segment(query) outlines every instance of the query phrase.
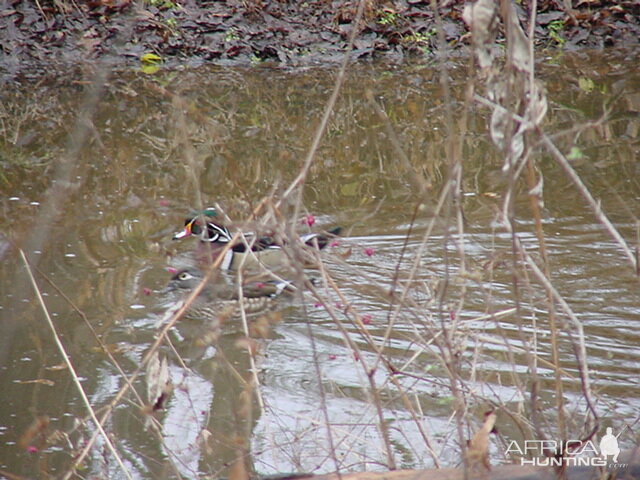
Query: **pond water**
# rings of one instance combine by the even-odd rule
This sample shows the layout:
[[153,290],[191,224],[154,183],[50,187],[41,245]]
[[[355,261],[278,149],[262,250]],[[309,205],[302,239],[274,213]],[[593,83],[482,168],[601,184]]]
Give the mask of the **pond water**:
[[[343,226],[343,237],[322,254],[324,273],[310,268],[320,299],[310,294],[267,319],[250,343],[239,328],[224,331],[216,343],[207,341],[208,326],[181,319],[160,345],[173,388],[152,421],[144,411],[146,366],[132,384],[139,395],[116,396],[143,361],[162,328],[167,302],[161,292],[171,277],[165,267],[178,264],[196,243],[170,241],[192,207],[218,203],[231,218],[242,221],[266,198],[277,201],[299,172],[336,79],[334,70],[284,71],[270,68],[177,70],[145,76],[136,72],[110,73],[103,88],[91,86],[98,74],[58,74],[14,84],[3,93],[0,199],[1,384],[4,400],[0,405],[0,470],[27,477],[65,474],[95,431],[86,407],[59,351],[18,252],[24,249],[59,337],[98,417],[112,401],[116,403],[104,427],[132,478],[218,478],[250,469],[257,473],[352,471],[460,465],[459,437],[470,438],[488,409],[497,411],[498,435],[491,437],[491,463],[509,462],[505,446],[541,432],[549,438],[583,439],[593,424],[586,423],[589,402],[599,417],[598,439],[610,425],[625,448],[636,444],[640,406],[640,314],[637,273],[565,173],[541,147],[534,148],[536,174],[544,176],[542,221],[551,282],[581,323],[590,383],[588,403],[576,350],[580,332],[558,305],[552,318],[544,288],[513,252],[513,238],[499,220],[508,183],[502,172],[501,154],[490,144],[486,107],[464,101],[472,70],[462,61],[448,65],[449,97],[438,68],[424,64],[352,66],[306,179],[299,218],[292,218],[292,206],[284,201],[279,212],[304,232],[303,215],[313,214],[312,230]],[[572,165],[632,250],[638,245],[640,86],[637,53],[603,51],[542,58],[537,71],[547,90],[549,108],[544,128]],[[517,182],[512,226],[538,264],[542,258],[524,181]],[[78,467],[81,476],[127,478],[101,435]],[[453,150],[462,158],[461,199],[438,208],[439,194],[446,185]],[[256,374],[253,378],[247,344],[253,348]]]

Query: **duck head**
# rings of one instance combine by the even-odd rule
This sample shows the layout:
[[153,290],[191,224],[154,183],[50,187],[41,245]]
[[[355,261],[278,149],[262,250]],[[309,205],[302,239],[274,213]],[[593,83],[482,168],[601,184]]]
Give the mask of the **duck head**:
[[172,236],[173,240],[178,240],[193,235],[198,236],[202,241],[214,244],[225,244],[229,242],[232,237],[228,229],[224,226],[214,221],[217,214],[216,208],[208,208],[200,212],[197,212],[191,217],[185,220],[184,228]]

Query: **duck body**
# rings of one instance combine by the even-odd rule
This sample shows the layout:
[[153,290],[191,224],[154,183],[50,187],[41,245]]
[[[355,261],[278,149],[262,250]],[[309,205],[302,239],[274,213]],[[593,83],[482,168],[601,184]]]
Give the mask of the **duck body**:
[[[287,282],[270,281],[258,282],[252,282],[242,286],[242,293],[240,297],[238,288],[228,284],[222,279],[215,284],[207,284],[189,306],[185,314],[185,318],[207,321],[217,323],[227,319],[240,317],[243,310],[246,316],[260,315],[276,309],[281,299],[291,298],[296,289],[293,285]],[[201,283],[204,276],[200,270],[193,267],[181,269],[174,274],[169,282],[166,291],[178,294],[181,299],[185,298]]]
[[[253,233],[242,233],[234,242],[234,237],[226,226],[216,220],[217,212],[215,208],[208,208],[185,220],[184,230],[174,233],[173,240],[177,240],[191,236],[196,236],[201,240],[196,254],[199,261],[209,264],[217,260],[227,245],[232,244],[226,251],[220,265],[221,270],[236,270],[242,266],[250,267],[259,264],[268,267],[276,267],[284,261],[286,256],[282,245],[276,241],[273,237],[266,235],[259,236]],[[312,233],[300,235],[300,240],[307,246],[319,249],[325,248],[341,231],[341,227],[336,227],[324,233]]]

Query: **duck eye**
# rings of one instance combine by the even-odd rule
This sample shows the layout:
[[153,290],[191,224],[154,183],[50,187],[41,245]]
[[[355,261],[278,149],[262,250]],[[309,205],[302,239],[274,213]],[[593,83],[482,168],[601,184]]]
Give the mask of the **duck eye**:
[[191,275],[187,272],[183,272],[179,274],[178,277],[179,280],[187,280],[191,278]]

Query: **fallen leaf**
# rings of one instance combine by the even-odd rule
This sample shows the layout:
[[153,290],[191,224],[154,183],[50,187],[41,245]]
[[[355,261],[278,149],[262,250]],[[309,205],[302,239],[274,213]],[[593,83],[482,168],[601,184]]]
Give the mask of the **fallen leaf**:
[[495,424],[497,415],[492,411],[485,414],[485,420],[482,426],[475,434],[469,442],[467,450],[467,456],[469,468],[473,469],[483,465],[486,470],[491,470],[488,458],[489,434],[495,431]]
[[147,392],[147,397],[148,403],[146,410],[150,413],[163,409],[168,394],[171,390],[171,383],[169,373],[168,365],[166,357],[160,358],[157,352],[151,358],[148,363],[146,372]]

